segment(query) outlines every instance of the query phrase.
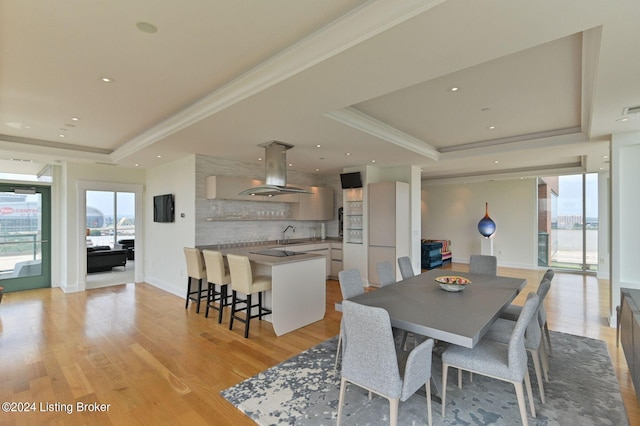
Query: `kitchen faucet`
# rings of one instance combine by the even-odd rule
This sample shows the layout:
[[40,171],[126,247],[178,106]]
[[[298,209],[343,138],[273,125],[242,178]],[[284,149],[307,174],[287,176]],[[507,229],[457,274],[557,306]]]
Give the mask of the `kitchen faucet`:
[[295,232],[295,227],[294,227],[290,225],[283,230],[282,235],[282,243],[287,243],[288,241],[285,236],[287,230],[291,228],[294,234]]

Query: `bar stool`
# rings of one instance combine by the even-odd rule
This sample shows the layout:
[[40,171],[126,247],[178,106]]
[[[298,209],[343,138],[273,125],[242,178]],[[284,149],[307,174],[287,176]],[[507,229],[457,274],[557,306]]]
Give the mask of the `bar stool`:
[[[218,318],[218,323],[222,322],[224,307],[229,304],[228,284],[231,282],[229,271],[224,268],[224,260],[221,252],[210,250],[202,250],[208,282],[207,303],[205,317],[208,317],[210,308],[215,309],[219,311]],[[220,291],[216,291],[216,285],[220,285]],[[218,307],[214,304],[218,300]]]
[[[206,278],[206,272],[201,253],[199,249],[186,247],[184,249],[187,267],[187,293],[185,301],[185,309],[187,308],[190,300],[197,302],[196,313],[199,313],[200,305],[200,299],[207,299],[207,291],[202,289],[202,280]],[[198,280],[198,286],[197,290],[191,290],[191,285],[192,279]]]
[[[256,318],[262,319],[263,316],[271,313],[272,311],[262,306],[262,293],[267,290],[271,290],[272,284],[271,277],[265,276],[259,276],[253,277],[251,266],[248,257],[231,254],[227,254],[227,258],[230,270],[232,291],[232,307],[229,328],[230,331],[233,327],[234,319],[245,323],[245,328],[244,337],[248,339],[250,320]],[[258,304],[252,306],[252,295],[258,293]],[[245,318],[236,316],[237,312],[245,311]],[[246,295],[246,299],[239,298],[237,294],[239,292]],[[258,312],[252,316],[251,309],[258,307]],[[238,308],[238,304],[245,306]]]

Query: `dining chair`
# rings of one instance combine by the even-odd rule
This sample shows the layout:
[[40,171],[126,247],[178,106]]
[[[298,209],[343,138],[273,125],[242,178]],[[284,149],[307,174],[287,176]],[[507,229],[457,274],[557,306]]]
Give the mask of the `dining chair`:
[[[196,248],[184,247],[184,251],[187,269],[187,292],[185,300],[185,309],[187,308],[190,300],[196,303],[196,313],[199,313],[200,307],[200,299],[207,299],[207,291],[202,289],[202,280],[207,278],[206,276],[206,272],[201,251]],[[197,290],[192,290],[192,280],[197,280]]]
[[[338,273],[339,282],[343,300],[346,300],[364,293],[364,288],[359,270],[354,268],[350,269],[344,270]],[[339,360],[343,344],[343,331],[344,323],[342,319],[341,324],[336,354],[336,358],[334,368],[336,371]]]
[[[537,309],[527,326],[525,334],[525,347],[531,356],[533,362],[540,395],[541,402],[545,404],[545,398],[542,371],[544,371],[545,378],[548,383],[548,360],[546,360],[546,352],[544,351],[541,330],[538,323],[538,311],[543,304],[539,303]],[[491,326],[483,338],[500,343],[508,344],[516,324],[514,321],[498,318]],[[539,301],[543,300],[550,287],[550,280],[543,280],[536,293],[539,297]]]
[[525,348],[524,337],[525,331],[530,321],[535,314],[539,303],[539,297],[534,293],[529,293],[521,314],[513,330],[508,345],[504,345],[484,338],[472,348],[468,348],[455,345],[450,346],[442,353],[442,416],[445,418],[447,372],[449,367],[458,368],[458,387],[462,388],[462,370],[513,383],[515,389],[523,426],[528,426],[528,421],[522,383],[524,379],[527,390],[531,415],[536,418],[527,363],[527,353]]
[[[229,266],[232,290],[232,303],[229,330],[232,330],[234,319],[245,323],[244,337],[248,339],[249,333],[249,328],[251,319],[258,318],[261,320],[263,316],[270,314],[271,310],[263,306],[263,292],[271,289],[272,285],[271,277],[267,276],[253,276],[250,262],[247,256],[243,256],[231,254],[227,254],[227,258]],[[258,297],[258,303],[252,305],[252,295],[257,293]],[[237,312],[245,311],[244,318],[237,316]],[[238,296],[238,292],[245,294],[245,300]],[[252,308],[257,308],[257,314],[252,314]],[[239,309],[238,305],[242,305]]]
[[[538,320],[540,327],[544,334],[542,344],[548,351],[550,356],[552,354],[552,350],[551,345],[550,334],[547,322],[547,316],[544,304],[544,296],[540,301],[540,306],[538,314]],[[500,314],[500,318],[516,321],[518,318],[523,307],[515,304],[511,304]],[[551,282],[554,276],[554,272],[552,269],[548,269],[543,276],[540,282],[547,280]],[[544,339],[544,338],[546,338],[546,345]]]
[[470,255],[469,272],[474,273],[481,274],[497,276],[497,259],[495,256],[485,255]]
[[415,276],[416,275],[413,269],[413,268],[410,257],[405,256],[397,259],[402,278],[407,279]]
[[389,261],[383,261],[376,264],[376,269],[380,286],[382,287],[396,283],[395,274],[395,269],[393,264]]
[[[208,284],[207,303],[205,317],[208,317],[210,308],[218,310],[218,323],[222,322],[224,307],[228,305],[229,300],[228,287],[231,281],[230,274],[224,265],[224,261],[222,253],[218,251],[204,249],[202,252],[205,264]],[[219,292],[216,288],[216,284],[220,287]],[[214,305],[217,300],[218,306]]]
[[390,410],[390,425],[397,426],[398,409],[399,401],[405,401],[424,385],[426,389],[428,424],[432,425],[431,394],[430,385],[433,339],[428,339],[412,350],[406,358],[397,354],[389,314],[382,308],[361,305],[347,300],[342,302],[344,328],[346,344],[343,356],[337,425],[341,423],[347,383],[351,383],[388,399]]

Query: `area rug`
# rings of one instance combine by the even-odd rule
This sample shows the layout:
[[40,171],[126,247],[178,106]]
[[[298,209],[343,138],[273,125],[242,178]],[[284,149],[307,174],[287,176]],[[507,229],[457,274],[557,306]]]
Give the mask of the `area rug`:
[[[339,372],[334,371],[337,336],[221,392],[223,397],[260,425],[336,425],[340,380]],[[537,417],[529,417],[529,425],[613,425],[617,426],[629,424],[605,342],[556,332],[551,333],[553,353],[550,362],[549,382],[545,384],[546,404],[540,402],[534,370],[530,371]],[[434,425],[521,425],[521,420],[513,385],[476,374],[470,383],[468,373],[463,375],[463,388],[458,390],[456,370],[449,369],[445,418],[441,417],[441,404],[432,403]],[[369,401],[367,391],[350,384],[346,393],[343,425],[372,425],[389,424],[389,405],[386,399],[376,395]],[[399,404],[398,425],[423,425],[428,422],[424,393]],[[441,369],[438,358],[434,356],[435,369]]]

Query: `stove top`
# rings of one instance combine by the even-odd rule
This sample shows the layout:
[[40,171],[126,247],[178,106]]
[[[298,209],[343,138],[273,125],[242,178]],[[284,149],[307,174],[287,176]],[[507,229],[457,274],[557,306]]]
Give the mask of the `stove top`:
[[303,254],[306,254],[302,252],[296,252],[284,250],[274,249],[267,249],[269,250],[264,250],[256,252],[251,252],[252,254],[256,254],[277,257],[285,257]]

